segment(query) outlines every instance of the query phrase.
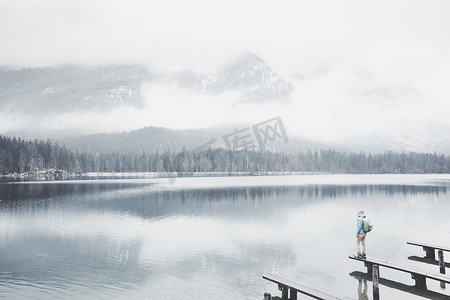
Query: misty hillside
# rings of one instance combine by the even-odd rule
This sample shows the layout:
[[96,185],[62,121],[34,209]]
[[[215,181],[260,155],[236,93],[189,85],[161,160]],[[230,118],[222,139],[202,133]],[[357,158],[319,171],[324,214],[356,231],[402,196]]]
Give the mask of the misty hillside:
[[32,114],[46,114],[92,110],[108,110],[120,104],[143,106],[143,99],[140,92],[142,82],[151,78],[149,72],[141,66],[125,65],[112,65],[100,67],[68,66],[45,68],[0,69],[0,103],[2,111],[17,111]]
[[[143,152],[162,152],[168,149],[172,151],[180,151],[183,147],[188,150],[193,150],[206,144],[212,141],[211,148],[226,148],[224,141],[224,136],[232,132],[232,127],[224,128],[198,129],[176,130],[158,127],[147,127],[142,129],[116,133],[106,133],[85,135],[55,139],[59,144],[67,146],[70,149],[81,151],[105,153],[115,152],[128,153]],[[276,140],[265,145],[267,150],[295,153],[302,150],[321,149],[330,148],[324,144],[296,137],[290,137],[287,143],[280,139]],[[259,149],[257,142],[255,141],[255,150]]]
[[[212,141],[211,148],[226,148],[224,137],[233,132],[233,128],[241,128],[242,126],[229,126],[219,128],[178,130],[159,127],[146,127],[141,129],[129,131],[75,136],[53,139],[60,144],[65,145],[71,149],[90,152],[108,153],[112,152],[131,153],[146,151],[147,152],[162,152],[168,149],[172,151],[180,151],[183,147],[188,150],[193,150]],[[388,151],[398,152],[439,153],[450,154],[450,147],[445,143],[450,136],[436,133],[436,136],[432,136],[426,139],[419,136],[410,136],[406,139],[398,139],[386,137],[371,137],[331,142],[325,142],[289,135],[289,141],[285,143],[282,139],[272,141],[265,145],[265,149],[272,152],[276,151],[290,153],[296,153],[300,151],[330,149],[348,152],[381,153]],[[253,138],[255,150],[259,149],[258,143]],[[444,137],[444,142],[441,141]]]
[[191,150],[210,140],[214,130],[201,129],[183,130],[174,130],[158,127],[148,127],[137,130],[115,133],[105,133],[86,135],[57,139],[58,143],[62,144],[71,149],[75,149],[80,151],[97,152],[101,153],[114,152],[128,153],[145,151],[148,152],[162,151],[169,149],[178,151],[185,147]]

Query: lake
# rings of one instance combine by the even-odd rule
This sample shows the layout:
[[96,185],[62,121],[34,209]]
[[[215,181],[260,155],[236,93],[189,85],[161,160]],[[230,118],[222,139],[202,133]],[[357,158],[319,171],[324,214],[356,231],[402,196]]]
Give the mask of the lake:
[[[422,248],[405,244],[409,239],[450,247],[450,175],[306,175],[291,176],[177,178],[172,185],[167,179],[100,180],[16,183],[0,183],[0,298],[12,299],[262,299],[265,292],[280,296],[277,286],[261,278],[266,272],[294,278],[306,284],[355,299],[365,299],[364,283],[349,274],[355,271],[364,272],[365,268],[361,262],[350,260],[348,256],[355,253],[356,212],[363,207],[375,227],[367,236],[367,255],[438,273],[438,266],[410,260],[408,256],[425,256]],[[415,295],[380,284],[381,299],[420,299]],[[409,285],[415,284],[408,274],[381,268],[381,277]],[[428,289],[450,297],[450,286],[443,290],[437,282],[428,280]],[[372,299],[372,283],[368,281],[367,295]],[[446,262],[450,261],[450,254],[446,252]]]

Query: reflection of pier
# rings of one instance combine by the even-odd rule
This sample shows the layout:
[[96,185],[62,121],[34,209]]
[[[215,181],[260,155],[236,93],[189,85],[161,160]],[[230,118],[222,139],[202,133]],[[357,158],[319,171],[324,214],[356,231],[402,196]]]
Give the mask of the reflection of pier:
[[[437,292],[432,291],[425,289],[420,289],[413,286],[390,280],[380,277],[378,282],[384,286],[418,296],[430,299],[450,299],[450,296],[444,295]],[[372,275],[364,272],[355,271],[348,274],[351,276],[359,280],[359,281],[363,280],[372,281]]]
[[[373,293],[374,299],[379,299],[379,292],[378,283],[388,283],[403,291],[402,287],[407,287],[407,291],[412,290],[412,291],[417,290],[427,291],[426,279],[436,280],[441,282],[441,286],[446,283],[450,283],[450,277],[445,276],[441,274],[437,274],[430,272],[419,270],[408,266],[404,266],[394,263],[371,258],[363,259],[358,258],[350,256],[348,258],[355,260],[363,262],[367,270],[367,276],[372,277],[373,287]],[[411,274],[411,278],[415,280],[415,285],[413,289],[409,286],[403,285],[399,283],[393,284],[394,283],[385,280],[381,281],[379,275],[379,266],[392,269]],[[450,297],[439,294],[440,298],[445,297],[446,299],[450,299]],[[355,276],[354,274],[359,272],[354,272],[349,275]]]
[[297,282],[291,279],[287,279],[273,274],[263,275],[263,278],[272,282],[278,284],[278,289],[283,293],[281,298],[276,297],[272,298],[270,294],[266,293],[263,299],[268,300],[272,299],[274,300],[278,299],[285,300],[297,300],[297,293],[301,293],[315,299],[329,300],[348,299],[350,298],[340,296],[336,296],[318,289],[310,287],[302,283]]
[[406,266],[404,266],[391,262],[371,258],[363,259],[358,258],[350,256],[348,258],[355,260],[364,262],[364,264],[367,268],[367,273],[372,274],[375,266],[378,267],[382,266],[383,267],[392,269],[408,273],[410,273],[412,278],[415,280],[415,284],[417,288],[423,289],[427,289],[426,283],[426,279],[430,279],[439,281],[447,283],[450,283],[450,277],[425,271],[424,271]]
[[[413,256],[409,256],[408,259],[411,260],[420,262],[433,265],[441,266],[440,262],[437,260],[431,260],[427,258],[423,257]],[[443,264],[445,268],[450,268],[450,263],[444,262]],[[443,274],[445,274],[444,272]]]

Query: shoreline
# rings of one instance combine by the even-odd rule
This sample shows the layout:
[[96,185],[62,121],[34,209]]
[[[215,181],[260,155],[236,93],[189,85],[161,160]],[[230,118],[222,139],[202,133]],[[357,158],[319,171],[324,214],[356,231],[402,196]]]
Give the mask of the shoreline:
[[163,178],[194,177],[228,177],[251,176],[277,176],[300,175],[317,175],[332,174],[325,172],[300,172],[296,171],[274,172],[99,172],[77,173],[70,173],[66,171],[50,169],[36,172],[23,173],[17,174],[17,173],[2,175],[2,182],[50,181],[79,180],[91,180],[114,179],[142,179]]
[[171,183],[178,178],[190,178],[213,177],[233,177],[256,176],[282,176],[331,175],[423,175],[450,175],[449,173],[341,173],[319,172],[304,172],[296,171],[274,172],[99,172],[77,173],[71,173],[64,171],[51,169],[36,172],[0,175],[0,183],[17,182],[43,182],[60,181],[83,180],[103,180],[126,179],[162,179],[167,178]]

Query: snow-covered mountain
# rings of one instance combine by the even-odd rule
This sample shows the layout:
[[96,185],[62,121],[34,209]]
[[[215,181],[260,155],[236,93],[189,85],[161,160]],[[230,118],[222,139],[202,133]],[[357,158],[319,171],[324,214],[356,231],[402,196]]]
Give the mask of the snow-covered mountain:
[[254,54],[247,54],[213,74],[200,74],[187,70],[169,74],[152,75],[146,67],[137,65],[115,65],[94,67],[78,66],[44,67],[13,69],[0,68],[0,112],[18,112],[30,114],[40,113],[45,114],[73,112],[83,112],[95,110],[106,111],[119,105],[134,106],[138,107],[144,105],[144,99],[141,93],[141,87],[144,82],[153,82],[157,84],[163,80],[168,80],[182,88],[191,89],[197,92],[215,95],[230,91],[237,91],[241,95],[237,101],[255,101],[278,100],[287,97],[292,91],[292,85],[285,79],[274,71],[259,57]]
[[0,69],[0,98],[1,112],[20,112],[34,115],[70,112],[82,112],[96,110],[106,111],[122,104],[134,106],[142,106],[143,98],[140,92],[140,85],[152,77],[146,68],[135,65],[112,65],[99,67],[69,66],[38,68],[6,69]]
[[288,97],[293,90],[292,84],[287,80],[277,73],[258,56],[252,52],[242,56],[231,64],[227,65],[214,74],[207,74],[184,71],[178,72],[168,75],[170,81],[176,84],[180,87],[195,90],[201,93],[216,95],[229,91],[238,91],[240,95],[239,101],[249,101],[262,102],[267,101],[282,100]]

